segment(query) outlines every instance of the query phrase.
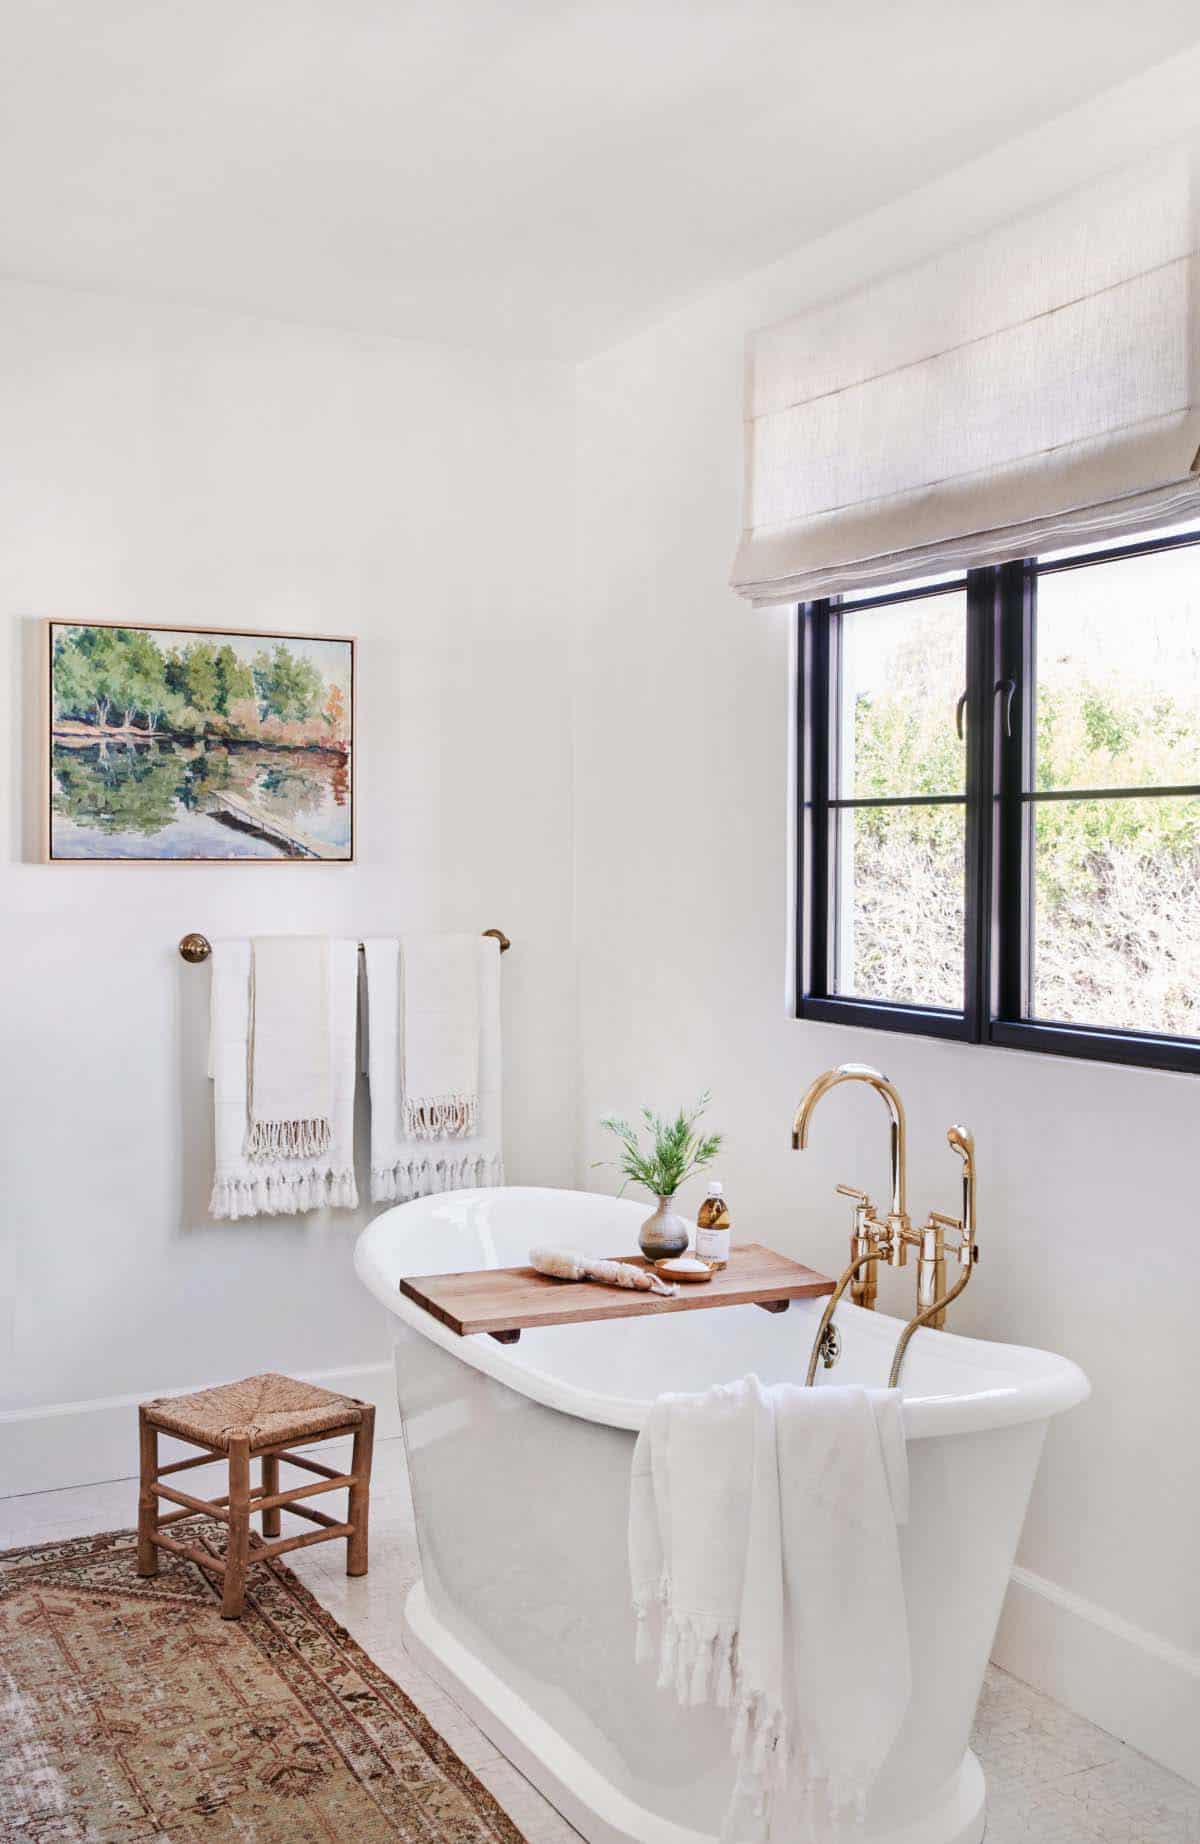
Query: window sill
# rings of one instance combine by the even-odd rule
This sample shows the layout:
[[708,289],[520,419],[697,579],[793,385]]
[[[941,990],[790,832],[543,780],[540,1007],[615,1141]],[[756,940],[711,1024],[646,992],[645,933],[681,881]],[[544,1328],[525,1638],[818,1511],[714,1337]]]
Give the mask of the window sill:
[[800,1018],[944,1039],[970,1041],[971,1034],[964,1014],[935,1009],[835,997],[820,997],[809,995],[799,1001],[796,1015]]
[[994,1020],[990,1027],[990,1041],[999,1046],[1105,1062],[1112,1064],[1200,1074],[1200,1043],[1167,1037],[1108,1031],[1102,1029],[1027,1021]]

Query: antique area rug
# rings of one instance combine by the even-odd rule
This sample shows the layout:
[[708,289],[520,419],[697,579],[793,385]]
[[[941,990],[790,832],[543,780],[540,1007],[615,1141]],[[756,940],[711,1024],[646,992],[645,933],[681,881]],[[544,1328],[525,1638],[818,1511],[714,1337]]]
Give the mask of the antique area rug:
[[[336,1844],[524,1844],[519,1830],[402,1690],[383,1673],[280,1562],[259,1565],[250,1574],[244,1617],[235,1623],[220,1620],[215,1577],[164,1551],[157,1579],[137,1578],[135,1533],[122,1531],[0,1554],[0,1840],[13,1844]],[[182,1527],[218,1552],[215,1524],[199,1519]]]

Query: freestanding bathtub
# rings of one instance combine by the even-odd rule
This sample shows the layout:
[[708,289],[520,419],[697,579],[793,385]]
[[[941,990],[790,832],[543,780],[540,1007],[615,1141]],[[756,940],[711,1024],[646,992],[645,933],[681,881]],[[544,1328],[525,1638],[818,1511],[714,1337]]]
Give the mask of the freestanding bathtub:
[[[733,1782],[727,1717],[709,1708],[682,1710],[635,1658],[626,1555],[628,1484],[633,1442],[653,1399],[664,1390],[694,1391],[753,1372],[765,1382],[802,1381],[821,1302],[797,1302],[777,1316],[750,1306],[524,1332],[516,1344],[456,1335],[398,1292],[401,1276],[520,1264],[537,1242],[608,1254],[634,1248],[646,1205],[584,1193],[515,1187],[450,1193],[393,1208],[373,1221],[357,1242],[356,1270],[392,1314],[398,1395],[407,1445],[423,1576],[405,1605],[409,1644],[427,1668],[592,1844],[712,1844]],[[1090,1385],[1074,1363],[1039,1351],[922,1330],[909,1351],[903,1378],[911,1476],[911,1518],[901,1538],[914,1685],[910,1710],[856,1836],[868,1844],[978,1844],[985,1828],[983,1773],[966,1743],[1049,1416],[1085,1399]],[[827,1381],[884,1384],[900,1321],[842,1303],[838,1313],[845,1352]],[[797,1813],[776,1824],[773,1844],[805,1844],[809,1832]]]

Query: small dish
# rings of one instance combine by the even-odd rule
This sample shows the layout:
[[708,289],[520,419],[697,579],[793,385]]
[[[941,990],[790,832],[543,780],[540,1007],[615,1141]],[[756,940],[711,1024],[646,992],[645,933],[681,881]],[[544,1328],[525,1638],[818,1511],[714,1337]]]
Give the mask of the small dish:
[[715,1270],[714,1265],[690,1254],[665,1258],[654,1263],[655,1271],[663,1277],[677,1282],[700,1283],[711,1281]]

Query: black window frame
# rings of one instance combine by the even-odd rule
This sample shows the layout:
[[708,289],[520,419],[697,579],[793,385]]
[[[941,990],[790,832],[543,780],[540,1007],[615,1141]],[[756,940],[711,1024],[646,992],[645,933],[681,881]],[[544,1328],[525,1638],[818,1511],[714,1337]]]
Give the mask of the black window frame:
[[[1193,546],[1200,570],[1200,529],[1045,559],[1029,558],[969,570],[954,579],[851,599],[829,598],[801,604],[797,612],[795,1016],[802,1018],[1200,1075],[1200,1039],[1038,1020],[1029,1016],[1032,957],[1033,822],[1038,802],[1056,799],[1200,796],[1200,785],[1037,791],[1033,778],[1036,717],[1036,598],[1038,577]],[[831,817],[840,807],[960,803],[965,811],[964,1004],[955,1011],[840,995],[833,986],[833,881]],[[856,800],[831,791],[841,699],[836,682],[840,611],[862,611],[966,591],[965,793],[957,796]]]

